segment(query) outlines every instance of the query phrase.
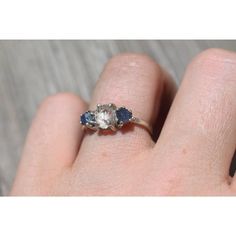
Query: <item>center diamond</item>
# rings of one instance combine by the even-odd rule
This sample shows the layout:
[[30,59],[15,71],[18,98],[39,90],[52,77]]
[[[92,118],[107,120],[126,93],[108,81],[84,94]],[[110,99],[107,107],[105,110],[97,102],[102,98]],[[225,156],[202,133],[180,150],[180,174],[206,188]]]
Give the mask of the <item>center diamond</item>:
[[117,122],[116,112],[116,108],[115,105],[111,104],[107,104],[105,105],[99,105],[95,114],[96,123],[98,124],[99,128],[103,129],[107,129],[111,127],[115,127]]

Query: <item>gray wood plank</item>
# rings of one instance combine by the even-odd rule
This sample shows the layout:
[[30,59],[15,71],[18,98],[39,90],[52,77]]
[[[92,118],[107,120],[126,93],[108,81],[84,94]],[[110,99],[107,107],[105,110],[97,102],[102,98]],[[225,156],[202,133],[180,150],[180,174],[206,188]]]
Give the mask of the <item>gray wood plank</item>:
[[135,52],[146,53],[154,58],[171,73],[178,84],[181,79],[187,64],[195,55],[201,51],[210,47],[218,47],[236,51],[236,41],[195,41],[191,40],[183,41],[137,41],[133,40],[127,41],[81,41],[0,41],[0,195],[6,195],[11,187],[19,160],[26,134],[33,116],[39,103],[48,95],[63,91],[69,91],[80,95],[88,101],[96,81],[104,65],[109,58],[118,53],[123,52]]

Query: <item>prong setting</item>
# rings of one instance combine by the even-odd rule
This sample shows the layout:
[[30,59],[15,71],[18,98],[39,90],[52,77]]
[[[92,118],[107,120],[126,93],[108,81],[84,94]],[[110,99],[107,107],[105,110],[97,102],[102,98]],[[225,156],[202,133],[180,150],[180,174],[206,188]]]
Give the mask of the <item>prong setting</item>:
[[134,122],[136,119],[136,117],[133,117],[129,119],[130,122]]
[[123,122],[119,122],[117,126],[118,126],[119,129],[123,127],[124,123]]
[[110,126],[110,129],[115,132],[116,130],[117,132],[117,128],[114,126]]

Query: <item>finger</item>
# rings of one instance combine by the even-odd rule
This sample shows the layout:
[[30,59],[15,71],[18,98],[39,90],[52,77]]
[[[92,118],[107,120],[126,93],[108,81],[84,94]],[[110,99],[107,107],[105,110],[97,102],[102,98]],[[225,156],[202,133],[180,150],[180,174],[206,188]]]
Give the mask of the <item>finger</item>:
[[162,168],[171,170],[173,174],[180,173],[180,175],[186,175],[186,181],[191,181],[194,175],[195,183],[194,188],[198,185],[207,186],[211,183],[218,184],[228,179],[229,169],[230,163],[235,149],[236,139],[236,125],[235,121],[236,115],[236,54],[222,50],[212,49],[201,54],[192,62],[188,68],[181,86],[172,106],[158,142],[155,148],[156,153],[161,153],[160,164]]
[[25,146],[17,177],[14,185],[13,192],[27,194],[25,187],[34,189],[34,183],[38,188],[42,187],[43,189],[50,186],[50,182],[66,168],[72,164],[77,154],[81,139],[83,134],[79,123],[80,115],[87,107],[85,103],[77,96],[70,94],[60,94],[50,97],[45,100],[40,107],[30,129]]
[[[163,76],[162,71],[158,65],[151,59],[145,55],[133,54],[121,54],[111,59],[106,66],[96,87],[93,96],[90,106],[91,109],[95,109],[96,104],[102,104],[115,103],[118,107],[123,106],[132,109],[133,115],[142,119],[152,125],[156,119],[159,106],[160,98],[163,88]],[[136,126],[127,126],[122,128],[122,130],[112,134],[104,135],[98,132],[91,135],[86,135],[82,143],[82,146],[80,151],[82,159],[82,155],[85,159],[87,155],[94,156],[103,153],[103,156],[107,156],[117,158],[118,155],[121,159],[131,154],[138,153],[144,149],[152,146],[153,142],[148,132],[140,127]]]

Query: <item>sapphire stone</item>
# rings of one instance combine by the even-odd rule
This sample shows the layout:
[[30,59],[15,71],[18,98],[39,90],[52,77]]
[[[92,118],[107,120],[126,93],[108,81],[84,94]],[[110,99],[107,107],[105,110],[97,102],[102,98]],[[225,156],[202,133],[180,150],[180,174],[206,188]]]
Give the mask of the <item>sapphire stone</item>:
[[116,115],[118,120],[118,122],[128,123],[129,121],[132,117],[132,112],[131,112],[127,109],[122,107],[120,108],[116,111]]
[[86,123],[93,123],[95,121],[95,117],[94,114],[93,114],[89,112],[85,112],[81,117],[81,123],[84,125],[86,125]]

